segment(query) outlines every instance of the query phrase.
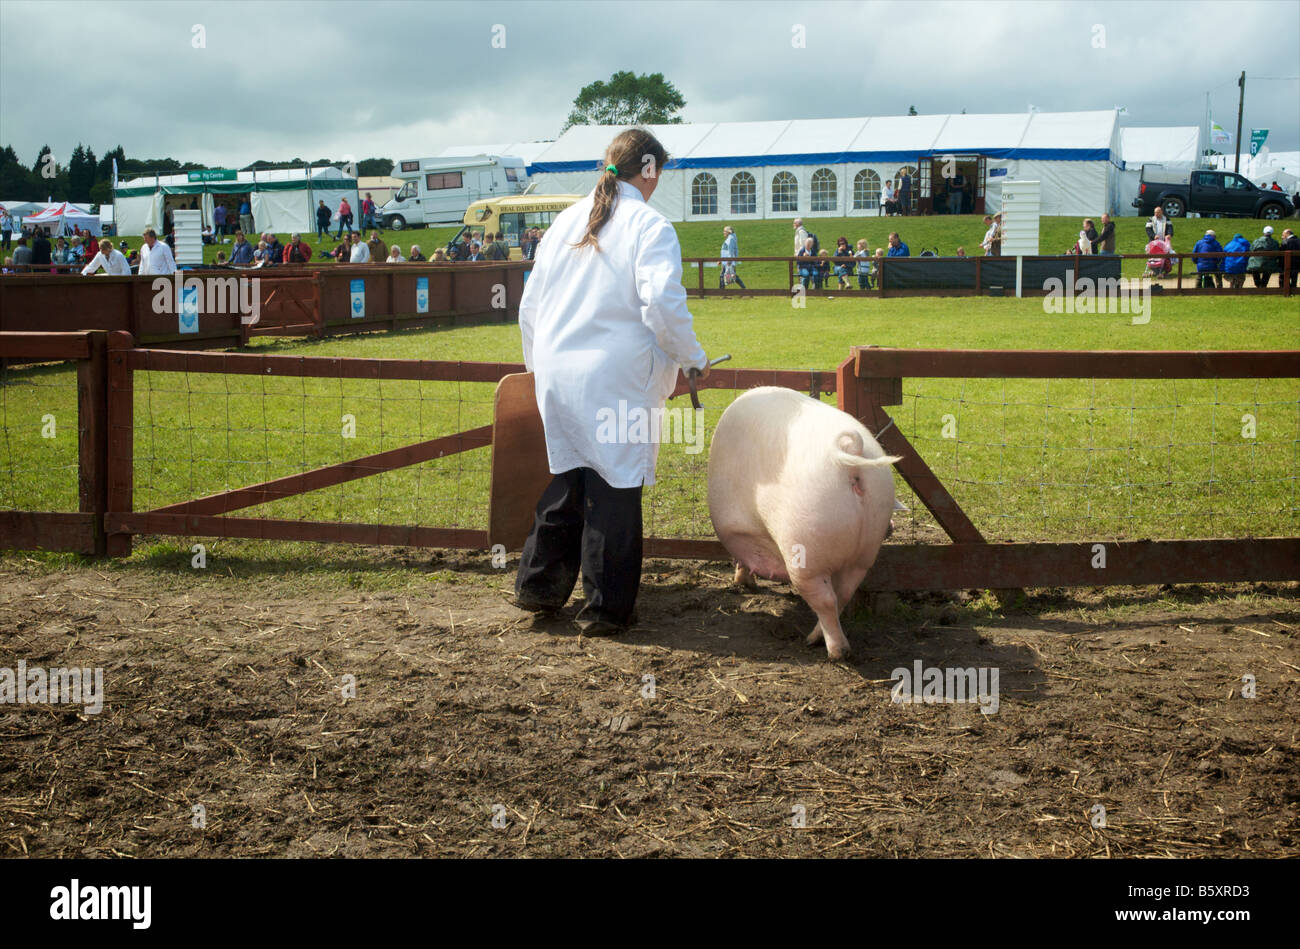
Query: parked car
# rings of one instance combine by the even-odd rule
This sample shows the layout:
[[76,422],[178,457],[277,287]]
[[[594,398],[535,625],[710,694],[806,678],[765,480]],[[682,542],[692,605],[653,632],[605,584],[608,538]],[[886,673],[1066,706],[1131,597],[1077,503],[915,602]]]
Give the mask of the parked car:
[[1143,165],[1139,193],[1131,204],[1143,215],[1150,215],[1158,205],[1168,218],[1178,218],[1190,213],[1236,217],[1256,217],[1276,220],[1291,215],[1295,209],[1291,201],[1284,193],[1260,188],[1241,175],[1232,172],[1212,170],[1195,170],[1189,173],[1168,171],[1158,166]]

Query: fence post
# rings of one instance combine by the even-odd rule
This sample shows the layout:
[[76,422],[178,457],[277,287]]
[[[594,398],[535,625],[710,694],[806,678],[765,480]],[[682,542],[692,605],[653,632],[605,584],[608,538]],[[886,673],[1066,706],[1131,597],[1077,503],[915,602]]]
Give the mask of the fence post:
[[313,292],[312,296],[313,314],[313,336],[318,339],[323,338],[324,334],[323,304],[324,298],[324,274],[318,270],[313,277]]
[[978,296],[982,295],[982,264],[981,266],[982,257],[978,256],[974,258],[975,262],[975,295]]
[[[133,335],[120,331],[110,333],[107,342],[107,507],[109,513],[127,514],[133,511],[133,370],[128,361],[134,346]],[[109,556],[129,556],[132,544],[132,534],[108,531],[106,526],[105,553]]]
[[1293,272],[1293,251],[1288,249],[1284,254],[1283,261],[1283,269],[1281,275],[1282,284],[1281,288],[1283,296],[1291,296],[1291,276]]
[[1182,289],[1184,255],[1178,255],[1178,268],[1176,289],[1179,293]]
[[704,267],[704,258],[697,258],[696,262],[698,273],[698,285],[700,298],[704,298],[705,294]]
[[102,556],[107,552],[104,526],[104,515],[107,510],[108,419],[107,344],[107,331],[96,330],[87,332],[89,359],[78,362],[79,511],[93,514],[93,555]]

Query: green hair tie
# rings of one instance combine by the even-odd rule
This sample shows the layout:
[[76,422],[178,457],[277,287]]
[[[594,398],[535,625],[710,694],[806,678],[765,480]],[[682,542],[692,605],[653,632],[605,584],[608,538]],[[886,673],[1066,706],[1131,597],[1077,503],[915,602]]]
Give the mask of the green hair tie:
[[615,165],[611,164],[606,166],[605,170],[610,173],[617,175],[618,173],[618,169]]

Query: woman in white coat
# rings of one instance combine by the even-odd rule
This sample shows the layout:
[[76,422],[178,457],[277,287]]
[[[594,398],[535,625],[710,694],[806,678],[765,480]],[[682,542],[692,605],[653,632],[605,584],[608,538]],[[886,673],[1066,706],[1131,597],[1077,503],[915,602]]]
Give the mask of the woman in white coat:
[[640,580],[642,548],[641,492],[654,482],[659,433],[650,423],[652,409],[661,409],[674,388],[679,366],[708,372],[707,359],[696,338],[681,279],[681,249],[671,222],[647,205],[668,157],[662,145],[643,128],[620,133],[607,148],[601,178],[592,193],[558,215],[540,243],[519,307],[525,364],[535,375],[536,396],[545,432],[551,481],[538,504],[534,526],[525,544],[516,583],[516,604],[537,613],[563,608],[580,574],[587,601],[575,619],[579,628],[589,635],[616,634],[631,622]]

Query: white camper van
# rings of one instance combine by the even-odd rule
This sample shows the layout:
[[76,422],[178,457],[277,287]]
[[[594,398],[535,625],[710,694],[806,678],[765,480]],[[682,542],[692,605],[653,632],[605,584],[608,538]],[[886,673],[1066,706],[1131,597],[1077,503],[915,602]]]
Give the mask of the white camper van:
[[392,176],[405,182],[399,190],[376,214],[385,229],[399,230],[411,226],[460,223],[470,204],[482,199],[522,193],[528,183],[523,159],[511,156],[478,155],[456,158],[429,158],[401,160],[394,165]]

